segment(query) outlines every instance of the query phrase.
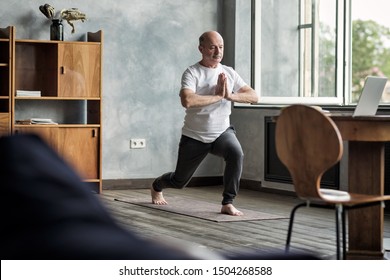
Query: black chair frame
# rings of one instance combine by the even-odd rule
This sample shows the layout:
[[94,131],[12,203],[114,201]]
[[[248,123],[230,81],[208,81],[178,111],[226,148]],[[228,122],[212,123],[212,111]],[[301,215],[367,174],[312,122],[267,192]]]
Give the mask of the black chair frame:
[[299,204],[294,207],[291,212],[286,243],[285,250],[286,254],[290,251],[290,247],[293,225],[294,220],[296,211],[300,208],[305,206],[307,207],[320,208],[335,209],[336,245],[336,254],[337,260],[340,260],[340,219],[341,221],[342,247],[343,248],[342,255],[342,259],[345,260],[346,258],[346,214],[348,210],[361,208],[378,205],[384,205],[383,200],[378,202],[373,202],[357,205],[351,206],[347,206],[340,204],[334,205],[305,202]]

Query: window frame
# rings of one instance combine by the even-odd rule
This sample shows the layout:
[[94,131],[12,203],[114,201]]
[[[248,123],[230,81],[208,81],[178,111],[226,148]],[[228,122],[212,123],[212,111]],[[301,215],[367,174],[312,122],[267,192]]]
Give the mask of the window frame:
[[[252,9],[253,17],[251,29],[252,35],[252,67],[251,65],[252,73],[251,81],[253,87],[259,95],[259,103],[253,104],[247,104],[235,103],[235,107],[257,107],[287,105],[297,103],[326,106],[350,106],[349,99],[351,88],[351,74],[352,68],[351,47],[351,34],[352,30],[351,13],[350,5],[352,0],[336,0],[336,26],[337,30],[336,35],[335,82],[335,97],[306,97],[300,96],[290,97],[276,96],[278,97],[268,96],[263,96],[261,93],[261,39],[261,1],[252,0]],[[298,77],[298,84],[301,84],[301,77]],[[297,30],[298,32],[300,22],[297,22]],[[302,7],[296,7],[300,9]],[[301,64],[301,59],[299,63]]]

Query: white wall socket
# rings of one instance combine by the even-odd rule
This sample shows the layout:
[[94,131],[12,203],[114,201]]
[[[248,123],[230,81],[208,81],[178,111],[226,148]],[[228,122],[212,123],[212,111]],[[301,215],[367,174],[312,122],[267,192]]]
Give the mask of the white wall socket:
[[133,149],[138,149],[145,148],[146,146],[146,140],[144,139],[138,138],[136,139],[130,139],[130,148]]

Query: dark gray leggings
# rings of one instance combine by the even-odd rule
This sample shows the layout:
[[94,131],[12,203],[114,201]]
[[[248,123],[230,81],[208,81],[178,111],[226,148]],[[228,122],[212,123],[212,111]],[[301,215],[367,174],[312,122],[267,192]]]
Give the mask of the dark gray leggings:
[[157,191],[161,191],[165,188],[184,188],[188,183],[196,170],[208,153],[224,158],[225,162],[225,167],[223,179],[223,183],[224,187],[222,205],[232,203],[239,190],[239,182],[241,177],[243,160],[244,155],[240,144],[237,138],[233,127],[230,127],[212,143],[204,143],[186,136],[182,135],[179,146],[178,158],[175,172],[166,173],[155,181],[154,188]]

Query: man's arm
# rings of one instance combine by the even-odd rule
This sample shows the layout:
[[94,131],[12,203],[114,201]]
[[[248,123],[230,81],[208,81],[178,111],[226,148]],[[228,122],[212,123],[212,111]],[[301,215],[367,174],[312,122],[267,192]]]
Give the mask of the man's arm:
[[227,92],[226,82],[226,78],[224,74],[220,74],[218,78],[217,85],[215,86],[215,90],[214,95],[197,95],[194,91],[185,88],[180,90],[180,95],[182,106],[186,108],[200,107],[209,105],[218,102],[224,98],[226,98]]
[[258,101],[258,97],[256,93],[250,86],[246,85],[239,89],[239,91],[233,94],[234,93],[227,93],[225,97],[226,99],[234,102],[243,103],[257,103]]
[[212,104],[220,101],[223,97],[219,95],[199,95],[197,94],[193,91],[189,89],[181,89],[180,93],[181,103],[183,107],[187,108],[200,107]]
[[258,97],[255,91],[251,87],[246,85],[242,87],[234,94],[228,92],[227,87],[227,80],[225,74],[221,73],[218,78],[217,84],[215,88],[215,95],[197,95],[194,91],[185,88],[180,90],[180,95],[182,106],[186,108],[200,107],[209,105],[218,102],[224,98],[230,101],[242,103],[258,103]]

